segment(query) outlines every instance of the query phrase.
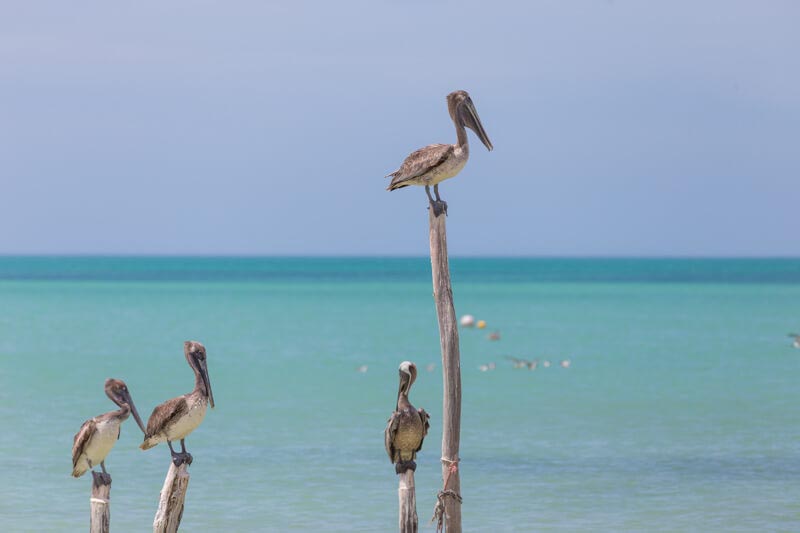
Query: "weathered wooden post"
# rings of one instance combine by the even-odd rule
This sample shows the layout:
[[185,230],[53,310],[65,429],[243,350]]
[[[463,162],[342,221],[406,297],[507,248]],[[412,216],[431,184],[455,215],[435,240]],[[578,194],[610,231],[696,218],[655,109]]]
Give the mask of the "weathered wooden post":
[[398,497],[399,499],[399,529],[400,533],[418,533],[418,517],[416,509],[416,504],[414,474],[414,470],[409,469],[399,475]]
[[92,471],[93,480],[92,485],[90,503],[90,533],[109,533],[110,523],[110,499],[111,477],[103,474]]
[[159,506],[153,524],[153,533],[174,533],[178,531],[184,508],[184,502],[189,480],[188,466],[185,462],[178,467],[171,461],[170,466],[160,496]]
[[437,520],[437,530],[442,530],[445,525],[448,533],[462,533],[460,483],[458,468],[459,454],[461,410],[461,386],[459,340],[451,286],[446,236],[446,216],[436,216],[432,207],[429,211],[430,235],[430,247],[432,271],[433,293],[438,319],[442,357],[443,381],[442,448],[442,467],[443,487],[438,496],[433,520]]

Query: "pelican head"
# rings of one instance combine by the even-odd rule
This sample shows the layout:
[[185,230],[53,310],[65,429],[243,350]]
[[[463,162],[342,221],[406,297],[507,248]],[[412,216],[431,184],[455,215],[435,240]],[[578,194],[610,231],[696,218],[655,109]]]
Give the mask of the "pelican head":
[[399,394],[403,394],[408,395],[409,391],[417,376],[417,369],[415,364],[409,361],[403,361],[399,367],[400,385]]
[[214,408],[215,404],[208,373],[206,358],[206,350],[202,343],[195,341],[186,341],[184,347],[185,356],[189,364],[195,372],[202,380],[203,385],[211,407]]
[[457,125],[462,125],[471,129],[479,138],[489,151],[494,148],[485,131],[469,94],[466,91],[458,90],[451,93],[447,96],[448,108],[451,118]]
[[128,407],[135,420],[144,433],[145,432],[145,428],[131,397],[125,382],[117,379],[110,378],[106,380],[104,387],[105,392],[110,399],[121,408]]

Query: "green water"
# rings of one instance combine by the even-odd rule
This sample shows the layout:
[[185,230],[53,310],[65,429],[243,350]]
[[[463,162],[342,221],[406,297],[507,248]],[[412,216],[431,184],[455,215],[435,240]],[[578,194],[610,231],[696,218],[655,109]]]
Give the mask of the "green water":
[[[419,456],[416,480],[418,511],[425,530],[440,486],[441,384],[438,337],[427,259],[23,258],[0,258],[0,466],[0,525],[3,531],[73,531],[87,528],[90,477],[70,478],[72,437],[85,419],[115,408],[101,390],[107,376],[125,379],[144,418],[157,403],[191,390],[194,378],[181,353],[184,339],[204,342],[217,406],[186,442],[195,459],[183,522],[185,531],[390,531],[396,528],[397,479],[383,449],[383,428],[395,402],[398,363],[409,358],[421,368],[410,399],[430,412],[432,429]],[[455,259],[452,263],[457,315],[469,313],[488,322],[486,330],[461,330],[463,393],[461,469],[464,531],[722,531],[800,530],[800,459],[798,419],[800,354],[785,333],[800,329],[800,260],[583,260]],[[140,452],[141,433],[130,419],[106,462],[113,479],[111,518],[117,532],[149,529],[170,457],[165,445]],[[536,371],[514,369],[506,356],[541,360]],[[480,372],[479,364],[497,363],[494,371]],[[493,329],[502,333],[499,342],[486,339]],[[568,370],[556,363],[569,358]]]

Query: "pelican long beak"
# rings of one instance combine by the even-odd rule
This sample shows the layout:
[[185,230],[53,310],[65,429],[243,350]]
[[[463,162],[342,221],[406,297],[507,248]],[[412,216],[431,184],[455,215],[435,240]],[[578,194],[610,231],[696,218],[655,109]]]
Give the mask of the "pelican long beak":
[[211,408],[214,408],[215,406],[213,394],[211,387],[206,362],[201,360],[200,365],[200,370],[201,376],[204,382],[206,389],[208,393],[209,401]]
[[142,431],[142,432],[146,434],[146,430],[144,425],[133,402],[131,397],[129,393],[125,391],[124,395],[126,403],[127,403],[136,422]]
[[465,111],[462,118],[465,126],[473,130],[489,151],[493,150],[493,146],[482,124],[474,105],[470,98],[464,102],[463,107]]
[[410,383],[410,375],[406,372],[400,369],[399,373],[400,377],[399,381],[398,398],[398,403],[399,405],[399,400],[402,395],[407,395],[409,391]]

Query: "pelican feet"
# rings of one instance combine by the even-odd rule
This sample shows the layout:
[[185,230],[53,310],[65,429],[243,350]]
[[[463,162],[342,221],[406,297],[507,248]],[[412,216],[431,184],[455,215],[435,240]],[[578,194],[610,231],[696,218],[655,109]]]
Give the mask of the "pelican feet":
[[407,461],[400,461],[395,464],[396,474],[402,474],[408,470],[414,471],[415,472],[417,464],[412,460]]
[[93,477],[93,485],[98,487],[105,485],[111,485],[112,481],[110,474],[103,472],[96,472],[92,470],[91,472]]
[[193,461],[193,457],[190,453],[184,451],[184,452],[171,452],[173,464],[177,467],[180,467],[182,464],[191,465]]
[[444,215],[447,216],[447,203],[442,200],[435,200],[430,202],[430,207],[433,211],[436,218],[442,214],[446,214]]

